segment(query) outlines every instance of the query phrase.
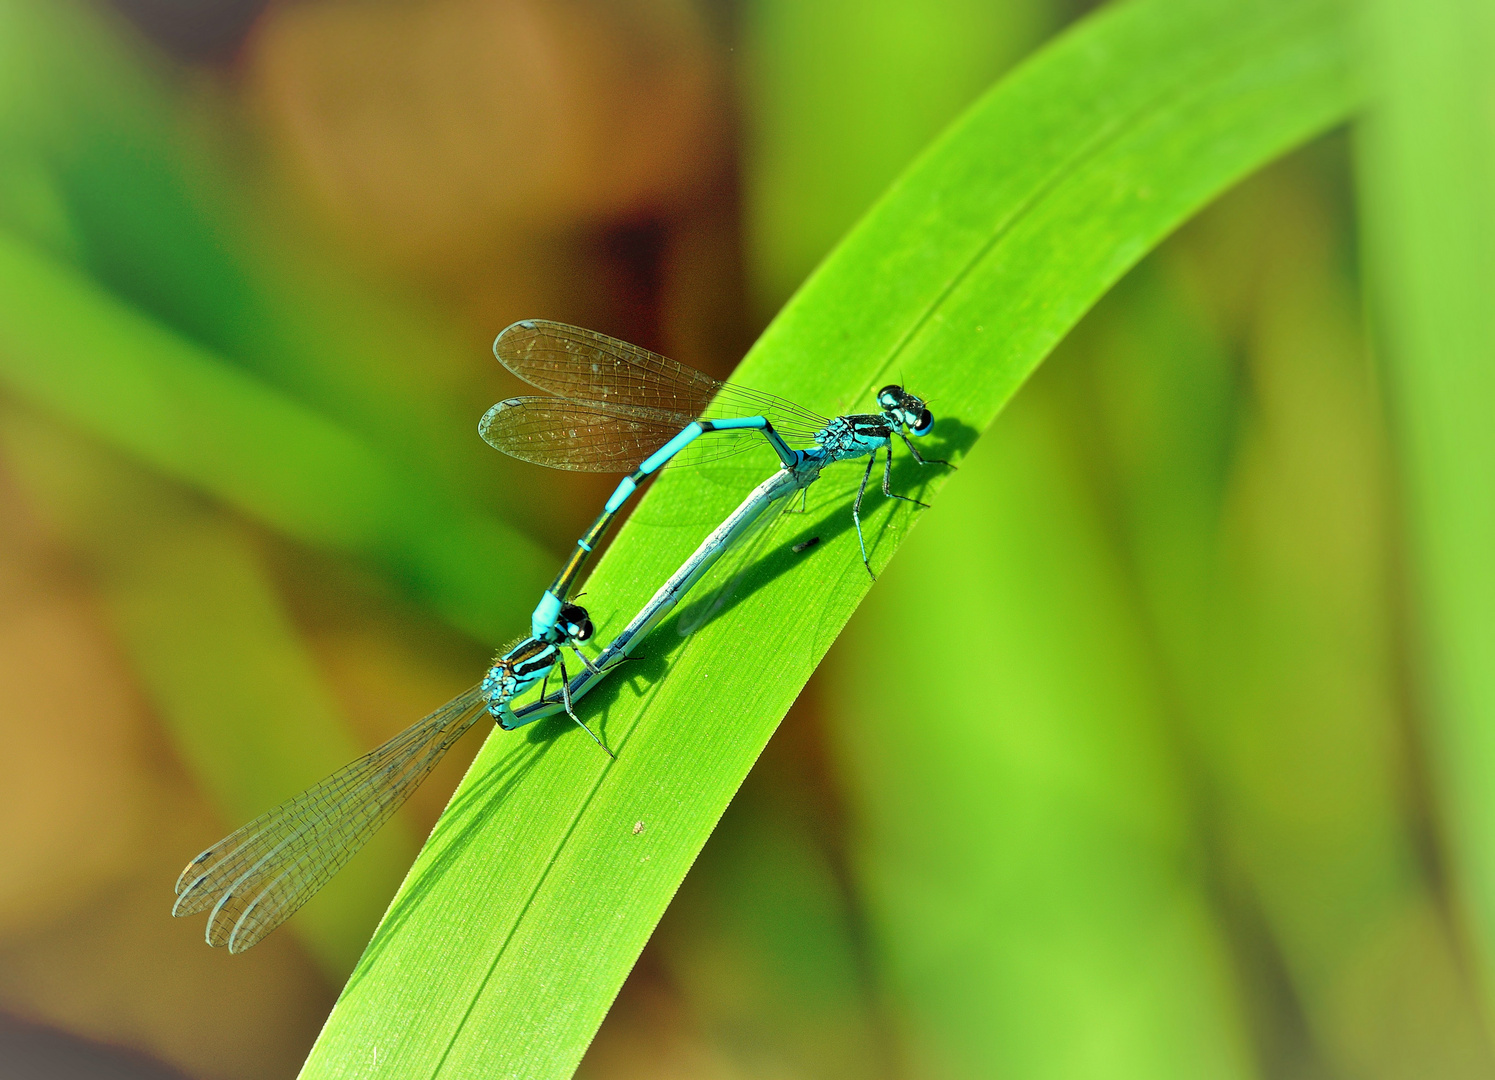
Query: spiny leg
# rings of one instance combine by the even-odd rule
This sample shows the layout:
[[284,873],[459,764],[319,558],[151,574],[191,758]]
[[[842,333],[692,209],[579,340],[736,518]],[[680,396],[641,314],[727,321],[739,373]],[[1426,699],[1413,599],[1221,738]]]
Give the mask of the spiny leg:
[[860,508],[876,457],[876,451],[869,458],[866,470],[862,479],[853,509],[853,517],[864,564],[871,578],[875,581],[875,575],[871,570],[861,527],[859,512]]
[[892,447],[890,439],[886,447],[887,453],[886,462],[882,484],[882,489],[885,496],[907,501],[922,507],[928,507],[928,504],[920,500],[893,492],[890,488],[892,460]]
[[562,682],[561,691],[564,709],[569,717],[591,737],[594,741],[611,758],[615,759],[615,755],[598,737],[576,714],[573,709],[569,687],[569,678],[566,671],[563,658],[557,655],[557,663],[561,670]]
[[600,669],[596,667],[592,661],[588,659],[579,647],[574,641],[568,641],[567,644],[576,655],[588,672],[595,675],[601,673]]
[[923,458],[904,432],[900,431],[898,433],[900,437],[905,443],[917,463],[922,466],[928,464],[940,464],[954,469],[959,468],[950,462],[942,459],[927,459]]

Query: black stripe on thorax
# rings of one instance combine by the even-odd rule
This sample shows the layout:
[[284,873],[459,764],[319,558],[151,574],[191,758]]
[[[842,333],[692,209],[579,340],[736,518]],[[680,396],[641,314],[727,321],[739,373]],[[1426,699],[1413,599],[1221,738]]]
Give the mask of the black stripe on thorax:
[[523,676],[546,670],[555,664],[558,650],[554,645],[548,645],[544,653],[515,662],[512,668],[516,675]]
[[845,417],[851,430],[860,436],[888,437],[892,430],[885,417],[879,414],[855,414]]

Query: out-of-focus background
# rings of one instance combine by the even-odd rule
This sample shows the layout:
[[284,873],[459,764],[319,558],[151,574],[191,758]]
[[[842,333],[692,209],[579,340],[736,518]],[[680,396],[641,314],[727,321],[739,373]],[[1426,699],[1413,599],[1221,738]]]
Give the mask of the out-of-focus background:
[[[469,686],[497,644],[521,632],[534,597],[614,480],[541,471],[494,454],[474,434],[483,409],[520,388],[490,357],[492,336],[517,317],[550,317],[604,330],[724,377],[782,301],[911,157],[987,85],[1088,7],[1071,0],[0,0],[0,950],[0,1058],[28,1077],[292,1077],[369,932],[478,743],[463,743],[378,840],[286,927],[240,958],[204,946],[199,920],[169,919],[172,883],[188,856]],[[586,1078],[1219,1077],[1366,1078],[1495,1076],[1474,953],[1453,893],[1413,654],[1403,501],[1361,301],[1351,143],[1342,131],[1303,149],[1232,191],[1126,277],[1021,392],[905,546],[771,744],[677,896],[581,1067]],[[913,724],[920,754],[881,754],[884,733]]]

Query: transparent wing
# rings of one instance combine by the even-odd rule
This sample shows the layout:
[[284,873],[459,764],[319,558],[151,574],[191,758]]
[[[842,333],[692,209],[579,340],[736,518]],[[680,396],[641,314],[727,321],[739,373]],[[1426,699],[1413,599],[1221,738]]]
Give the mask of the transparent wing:
[[[499,402],[484,415],[479,425],[480,436],[493,447],[520,460],[568,471],[628,473],[697,417],[629,406],[613,406],[549,397],[519,397]],[[699,464],[728,457],[755,446],[769,449],[763,435],[756,430],[714,432],[699,438],[673,460],[679,464]]]
[[706,408],[720,385],[717,380],[643,348],[589,330],[545,320],[528,320],[513,324],[500,333],[494,343],[495,355],[513,374],[539,388],[562,397],[621,406],[656,409],[685,414],[688,422]]
[[626,406],[603,407],[592,403],[548,397],[520,397],[499,402],[486,413],[478,425],[481,437],[496,449],[524,461],[553,468],[589,472],[629,472],[693,420],[695,415]]
[[173,915],[184,916],[212,908],[206,935],[209,944],[237,953],[251,947],[303,905],[353,856],[413,792],[459,738],[485,713],[480,687],[473,687],[367,754],[297,796],[255,819],[193,859],[178,878]]
[[826,418],[777,396],[721,382],[666,357],[594,331],[546,320],[528,320],[513,324],[500,333],[494,344],[495,355],[511,372],[532,385],[562,397],[605,405],[656,410],[685,417],[678,428],[699,416],[713,417],[765,415],[785,434],[811,435],[825,425]]
[[769,419],[780,433],[790,440],[813,441],[814,434],[824,428],[830,418],[807,409],[781,397],[735,384],[722,384],[718,395],[700,415],[713,419],[760,415]]

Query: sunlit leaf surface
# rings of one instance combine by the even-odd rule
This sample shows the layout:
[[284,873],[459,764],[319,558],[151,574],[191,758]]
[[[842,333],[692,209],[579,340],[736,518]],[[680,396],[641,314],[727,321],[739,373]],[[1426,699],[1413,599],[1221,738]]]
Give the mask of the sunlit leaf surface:
[[[877,386],[899,380],[934,402],[941,418],[925,447],[939,455],[961,457],[1038,363],[1101,294],[1177,224],[1234,181],[1347,115],[1354,101],[1340,8],[1330,3],[1130,3],[1079,25],[1002,83],[915,164],[792,301],[741,366],[740,380],[830,413],[865,408]],[[812,489],[807,516],[787,520],[717,615],[685,642],[666,621],[637,665],[585,704],[619,758],[612,764],[564,722],[489,739],[348,983],[303,1076],[568,1075],[696,854],[787,708],[870,585],[856,553],[847,501],[859,477],[850,466]],[[605,640],[772,464],[667,474],[642,503],[589,584],[589,603]],[[879,498],[865,514],[874,568],[886,565],[911,519]],[[893,483],[932,498],[951,476],[902,459]],[[794,556],[787,544],[819,535],[812,559]],[[909,631],[948,632],[932,620]]]

